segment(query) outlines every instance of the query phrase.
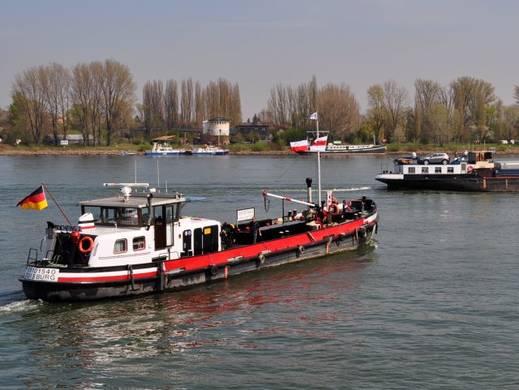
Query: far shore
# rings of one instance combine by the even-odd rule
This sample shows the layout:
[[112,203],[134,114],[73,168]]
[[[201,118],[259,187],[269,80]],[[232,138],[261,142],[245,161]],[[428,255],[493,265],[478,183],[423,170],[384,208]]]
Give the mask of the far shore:
[[[121,145],[109,147],[105,146],[92,147],[72,146],[67,147],[53,146],[14,146],[13,145],[0,145],[0,156],[113,156],[136,155],[144,155],[141,145],[141,150],[137,149],[135,145]],[[409,154],[413,152],[420,154],[442,151],[452,155],[461,153],[466,150],[485,150],[495,147],[498,155],[504,155],[519,154],[519,145],[473,145],[471,146],[458,144],[445,146],[429,145],[406,145],[388,145],[388,150],[384,153],[377,153],[339,154],[344,156],[367,155],[398,155]],[[231,145],[229,154],[237,156],[280,156],[293,154],[288,147],[280,150],[269,149],[259,150],[255,150],[251,147],[247,148],[245,147],[233,148]]]

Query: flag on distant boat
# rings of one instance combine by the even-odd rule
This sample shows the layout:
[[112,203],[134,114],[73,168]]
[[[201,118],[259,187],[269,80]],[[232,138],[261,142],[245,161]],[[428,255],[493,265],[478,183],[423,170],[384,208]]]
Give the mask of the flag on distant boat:
[[300,152],[307,152],[309,148],[309,144],[308,140],[302,140],[300,141],[290,142],[290,147],[292,151],[297,153]]
[[42,210],[48,207],[48,205],[45,194],[43,184],[34,191],[19,202],[18,202],[17,206],[25,209],[29,209]]
[[314,113],[310,115],[309,119],[312,120],[318,120],[318,114],[319,113],[315,112]]
[[314,141],[310,147],[310,151],[315,152],[322,152],[326,151],[328,134],[327,136],[323,136],[316,139]]

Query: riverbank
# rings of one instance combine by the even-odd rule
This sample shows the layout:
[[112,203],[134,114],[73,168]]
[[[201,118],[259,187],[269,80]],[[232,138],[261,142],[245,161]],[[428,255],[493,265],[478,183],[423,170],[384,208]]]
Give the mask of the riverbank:
[[[74,156],[131,155],[135,154],[140,155],[144,154],[144,150],[151,149],[152,146],[128,144],[123,144],[114,146],[99,146],[95,147],[89,146],[24,146],[0,145],[0,155],[23,156],[47,156],[51,155],[62,156]],[[398,144],[391,144],[387,146],[387,154],[394,155],[405,154],[415,152],[419,154],[425,154],[433,152],[442,151],[452,155],[468,150],[483,150],[491,148],[495,148],[499,155],[515,154],[519,154],[519,145],[512,145],[490,144],[482,145],[450,144],[442,146],[434,145]],[[261,144],[259,148],[257,144],[234,144],[229,146],[230,154],[242,156],[253,155],[275,156],[278,155],[288,155],[293,154],[288,147],[284,148],[274,145],[271,147],[267,144]],[[349,156],[355,154],[343,154]]]

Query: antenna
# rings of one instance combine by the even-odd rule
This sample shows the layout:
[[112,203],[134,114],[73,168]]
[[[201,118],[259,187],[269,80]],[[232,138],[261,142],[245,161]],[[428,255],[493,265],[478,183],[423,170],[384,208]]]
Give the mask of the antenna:
[[160,174],[159,165],[159,161],[157,158],[156,163],[157,180],[157,188],[160,188]]
[[119,188],[125,187],[136,188],[147,188],[149,187],[149,183],[129,183],[121,182],[119,183],[115,182],[111,182],[109,183],[103,183],[104,188],[105,187],[112,188],[116,187]]
[[134,158],[134,182],[137,183],[137,160],[138,159]]

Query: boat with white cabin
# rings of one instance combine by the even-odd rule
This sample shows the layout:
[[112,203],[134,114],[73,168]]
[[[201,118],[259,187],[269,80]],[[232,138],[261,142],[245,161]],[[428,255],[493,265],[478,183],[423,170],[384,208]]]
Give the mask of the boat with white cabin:
[[190,151],[187,152],[187,154],[196,155],[227,155],[229,152],[229,150],[221,148],[216,146],[210,145],[205,145],[203,146],[194,148]]
[[[119,195],[80,202],[81,212],[77,225],[71,226],[58,225],[48,222],[44,242],[40,248],[29,250],[25,272],[20,280],[27,298],[51,301],[75,301],[132,296],[141,294],[183,289],[195,285],[228,278],[241,273],[356,249],[371,242],[377,226],[377,208],[375,202],[364,197],[340,203],[330,200],[328,206],[321,208],[310,199],[304,201],[264,192],[265,202],[274,199],[305,207],[299,210],[282,211],[281,217],[256,220],[254,208],[238,210],[236,224],[224,223],[211,219],[182,215],[186,200],[182,194],[157,192],[144,183],[108,183],[106,187],[122,187]],[[311,195],[311,180],[306,184]]]
[[459,191],[502,192],[519,192],[519,161],[495,161],[495,150],[467,152],[465,155],[448,162],[444,160],[438,164],[429,164],[427,160],[420,159],[415,155],[394,160],[394,168],[390,171],[386,170],[376,176],[376,180],[386,184],[389,190],[410,189],[425,189]]
[[153,142],[152,149],[144,152],[145,156],[157,157],[164,156],[176,156],[183,155],[186,153],[186,149],[177,148],[172,146],[167,142]]

